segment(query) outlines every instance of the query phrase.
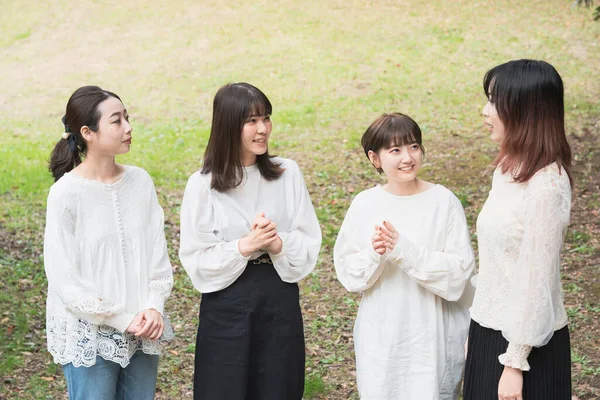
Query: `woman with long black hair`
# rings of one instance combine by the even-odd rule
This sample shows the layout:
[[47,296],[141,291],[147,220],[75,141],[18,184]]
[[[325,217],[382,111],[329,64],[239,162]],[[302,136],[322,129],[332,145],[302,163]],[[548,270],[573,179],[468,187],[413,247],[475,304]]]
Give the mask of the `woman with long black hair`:
[[268,99],[258,88],[246,83],[236,83],[223,86],[215,96],[211,131],[202,169],[189,177],[181,208],[181,238],[180,259],[196,289],[202,293],[195,359],[194,398],[205,400],[223,399],[234,400],[301,400],[304,388],[305,351],[303,327],[297,282],[307,276],[315,266],[321,243],[320,227],[299,167],[293,160],[269,156],[268,145],[272,127],[271,119],[272,107]]

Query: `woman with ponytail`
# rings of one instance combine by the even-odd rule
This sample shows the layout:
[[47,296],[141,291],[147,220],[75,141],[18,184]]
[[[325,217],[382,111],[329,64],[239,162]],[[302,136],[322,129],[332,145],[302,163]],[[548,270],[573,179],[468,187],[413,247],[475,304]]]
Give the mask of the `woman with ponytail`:
[[172,330],[164,312],[164,304],[170,293],[173,281],[164,232],[164,214],[158,202],[153,182],[147,172],[140,168],[116,163],[115,156],[129,152],[132,141],[132,129],[127,111],[117,95],[94,86],[85,86],[76,90],[68,101],[63,122],[65,131],[52,152],[49,168],[56,182],[51,188],[48,198],[44,246],[44,261],[48,284],[47,313],[47,332],[48,348],[56,363],[62,364],[70,399],[102,400],[123,399],[153,399],[155,390],[159,355],[164,341],[172,338]]

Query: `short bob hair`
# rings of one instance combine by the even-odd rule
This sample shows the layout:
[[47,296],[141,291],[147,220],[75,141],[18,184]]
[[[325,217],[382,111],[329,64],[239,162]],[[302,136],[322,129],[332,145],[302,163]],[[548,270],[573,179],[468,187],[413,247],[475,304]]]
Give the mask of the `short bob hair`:
[[[389,149],[393,147],[400,147],[406,145],[415,144],[419,145],[423,153],[425,152],[422,142],[422,135],[421,130],[416,122],[408,116],[400,113],[393,113],[389,114],[383,114],[373,122],[365,132],[361,139],[361,144],[368,159],[370,150],[377,154],[382,149]],[[380,174],[384,171],[380,168],[376,168]]]
[[505,127],[505,135],[498,155],[494,162],[494,166],[499,166],[503,173],[511,173],[515,182],[527,182],[536,172],[552,163],[556,162],[560,170],[565,170],[572,184],[571,161],[571,150],[566,137],[564,123],[564,88],[562,79],[554,67],[547,62],[522,59],[512,61],[496,66],[487,72],[483,81],[483,88],[488,99],[495,107],[500,119]]
[[[211,131],[204,157],[203,167],[201,173],[206,174],[211,173],[211,188],[223,192],[234,188],[241,184],[244,176],[244,168],[241,160],[242,144],[242,131],[247,118],[253,115],[270,115],[272,111],[272,105],[264,93],[257,88],[247,83],[242,82],[224,85],[217,92],[214,99]],[[279,164],[275,163],[267,152],[257,156],[257,166],[262,176],[269,181],[276,180],[282,175],[283,171]]]

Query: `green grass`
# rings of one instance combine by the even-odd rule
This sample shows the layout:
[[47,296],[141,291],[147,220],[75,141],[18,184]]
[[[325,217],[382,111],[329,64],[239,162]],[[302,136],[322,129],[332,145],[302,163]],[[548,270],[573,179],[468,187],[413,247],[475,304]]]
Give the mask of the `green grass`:
[[[171,259],[177,263],[179,205],[187,177],[199,167],[210,128],[212,99],[217,89],[226,82],[247,81],[263,89],[274,105],[271,152],[298,160],[304,174],[324,233],[323,248],[317,269],[302,284],[308,350],[306,398],[350,398],[355,395],[351,330],[359,298],[345,293],[335,280],[331,254],[336,235],[350,201],[357,193],[382,181],[359,148],[360,137],[369,124],[383,112],[399,111],[411,115],[422,127],[427,154],[421,177],[448,186],[462,201],[471,228],[489,188],[490,176],[484,172],[497,151],[481,128],[481,112],[485,99],[480,85],[485,72],[495,64],[516,58],[546,59],[558,68],[565,82],[567,132],[581,136],[600,115],[600,23],[592,23],[586,10],[572,9],[569,2],[527,1],[410,1],[324,0],[318,7],[291,1],[242,1],[225,4],[217,0],[168,2],[134,0],[129,2],[102,1],[83,3],[54,0],[45,2],[0,0],[0,141],[0,239],[11,247],[0,251],[0,301],[3,306],[0,328],[0,379],[0,395],[21,398],[61,398],[65,382],[45,351],[44,322],[45,280],[40,256],[45,200],[52,179],[46,167],[50,152],[62,132],[61,119],[68,96],[80,85],[97,84],[121,95],[130,113],[135,136],[131,152],[118,161],[138,165],[151,172],[166,214]],[[198,296],[181,267],[176,272],[171,317],[179,335],[161,363],[159,379],[160,398],[190,398]],[[584,302],[587,286],[576,276],[570,276],[565,292],[573,298],[568,309],[578,327],[574,334],[595,321],[597,298]],[[583,266],[597,254],[598,244],[590,227],[582,224],[570,229],[567,257],[574,266]],[[592,177],[596,153],[591,150],[573,155]],[[591,190],[585,199],[587,207],[598,209],[598,195]],[[587,340],[578,351],[589,360],[592,340]],[[596,382],[594,373],[584,374],[582,383]]]

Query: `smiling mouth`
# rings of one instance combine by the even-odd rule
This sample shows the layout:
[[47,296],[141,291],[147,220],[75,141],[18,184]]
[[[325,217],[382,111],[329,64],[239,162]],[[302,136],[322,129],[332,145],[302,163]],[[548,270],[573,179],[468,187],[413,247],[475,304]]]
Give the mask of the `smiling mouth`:
[[397,168],[401,171],[405,171],[403,172],[411,171],[414,167],[414,165],[409,166],[400,168]]
[[255,143],[262,144],[266,143],[266,139],[256,139],[251,142]]

